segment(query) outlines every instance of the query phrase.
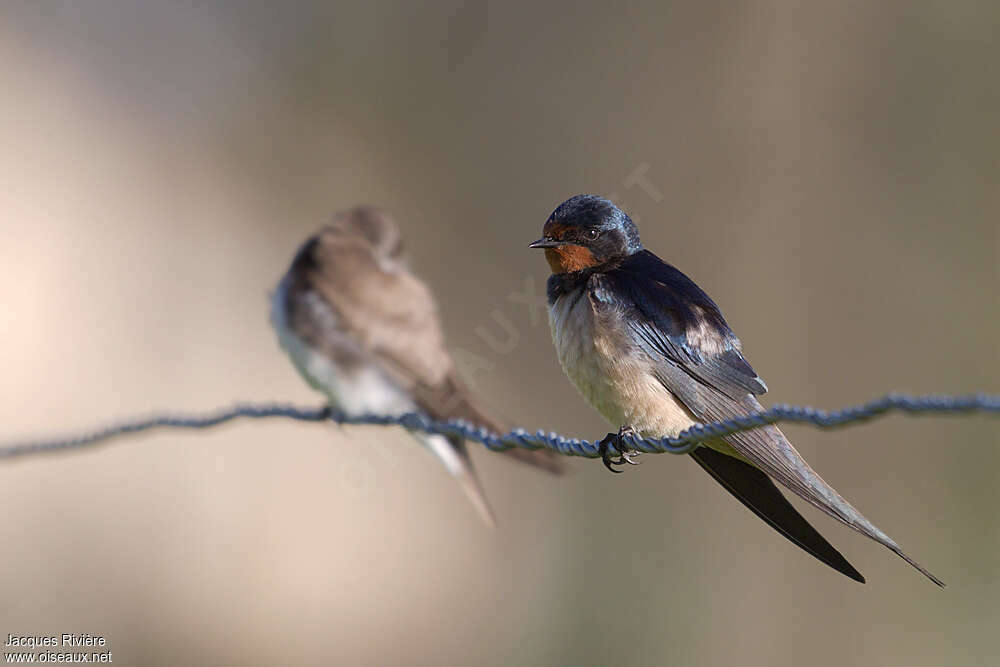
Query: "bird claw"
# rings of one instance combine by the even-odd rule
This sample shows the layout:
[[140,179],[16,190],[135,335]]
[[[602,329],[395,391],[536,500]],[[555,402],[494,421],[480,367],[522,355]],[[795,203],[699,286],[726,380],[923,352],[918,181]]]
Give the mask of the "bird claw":
[[628,450],[622,453],[620,458],[630,465],[638,465],[641,463],[634,459],[639,456],[640,452],[637,450],[631,449],[633,450]]
[[[617,465],[639,465],[639,461],[634,459],[639,456],[640,452],[633,448],[626,449],[622,436],[635,435],[634,430],[628,426],[622,426],[617,433],[610,433],[598,443],[601,457],[603,463],[612,473],[619,473],[624,472],[613,467]],[[619,453],[616,459],[611,454],[611,445]]]

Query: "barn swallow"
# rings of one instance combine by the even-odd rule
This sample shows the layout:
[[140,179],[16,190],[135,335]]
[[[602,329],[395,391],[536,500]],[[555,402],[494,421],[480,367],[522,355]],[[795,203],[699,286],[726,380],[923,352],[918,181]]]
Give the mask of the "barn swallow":
[[[605,465],[633,463],[637,452],[628,450],[620,436],[630,432],[647,438],[673,437],[692,425],[746,415],[763,409],[757,398],[768,390],[764,382],[743,357],[740,342],[711,298],[684,274],[643,247],[635,223],[608,199],[580,194],[559,205],[544,224],[542,238],[530,244],[530,248],[543,248],[552,272],[547,285],[551,329],[560,364],[584,397],[613,425],[622,427],[600,443]],[[813,471],[776,426],[770,425],[702,443],[690,454],[699,465],[737,499],[785,537],[821,561],[856,581],[864,582],[863,576],[803,518],[774,485],[772,478],[831,517],[890,549],[940,587],[945,584],[903,552],[897,544],[868,520]],[[610,443],[620,452],[617,459],[610,458]]]
[[[393,416],[420,411],[435,419],[459,418],[501,434],[508,430],[484,414],[456,373],[454,361],[446,349],[434,299],[427,286],[407,269],[400,230],[387,215],[372,207],[359,207],[336,215],[331,223],[303,244],[272,297],[271,320],[281,344],[307,382],[328,397],[329,403],[349,416],[372,414]],[[484,520],[491,526],[496,522],[463,440],[459,437],[411,432],[452,474]],[[557,474],[563,468],[556,455],[550,452],[511,449],[503,453]]]

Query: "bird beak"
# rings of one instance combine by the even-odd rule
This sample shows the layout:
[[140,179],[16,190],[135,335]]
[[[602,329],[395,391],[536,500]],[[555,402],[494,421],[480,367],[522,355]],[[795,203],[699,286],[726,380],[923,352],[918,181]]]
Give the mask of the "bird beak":
[[528,247],[531,248],[552,248],[566,245],[566,243],[562,241],[556,240],[550,237],[543,237],[531,243]]

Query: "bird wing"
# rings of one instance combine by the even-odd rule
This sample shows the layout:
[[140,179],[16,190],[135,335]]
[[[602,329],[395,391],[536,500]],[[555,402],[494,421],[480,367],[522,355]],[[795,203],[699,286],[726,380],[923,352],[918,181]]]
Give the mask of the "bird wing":
[[[291,289],[299,294],[312,293],[325,302],[336,320],[325,327],[303,308],[300,314],[303,320],[296,329],[305,334],[308,343],[333,358],[343,354],[343,333],[338,345],[330,345],[338,336],[334,328],[347,332],[358,356],[375,365],[410,395],[421,410],[434,419],[460,418],[498,433],[509,430],[484,413],[457,374],[453,361],[445,346],[435,301],[427,286],[400,264],[381,264],[365,239],[322,231],[300,251],[293,264],[292,273],[296,280]],[[511,449],[506,452],[512,458],[555,472],[564,469],[559,458],[551,452]],[[296,318],[296,306],[300,299],[293,299],[291,317]]]
[[700,447],[691,453],[692,458],[719,483],[763,520],[788,539],[824,563],[855,580],[864,583],[864,577],[817,531],[798,512],[781,493],[768,476],[758,469],[736,458],[706,447]]
[[[700,420],[707,422],[743,416],[762,409],[755,396],[766,392],[766,385],[742,355],[740,342],[723,318],[718,306],[683,273],[644,249],[613,270],[591,279],[591,297],[598,302],[625,303],[624,319],[639,347],[651,358],[654,376]],[[938,585],[944,584],[902,551],[898,545],[845,500],[810,467],[776,426],[771,425],[727,436],[724,441],[736,454],[827,514],[892,550]],[[781,532],[787,536],[791,528],[786,514]],[[760,515],[762,510],[734,492],[749,507]],[[783,521],[780,516],[770,515],[769,524]]]

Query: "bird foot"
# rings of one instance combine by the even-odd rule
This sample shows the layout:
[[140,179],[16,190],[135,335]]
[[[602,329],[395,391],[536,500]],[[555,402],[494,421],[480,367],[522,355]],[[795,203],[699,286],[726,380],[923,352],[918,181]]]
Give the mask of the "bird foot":
[[[633,448],[627,448],[623,440],[623,436],[632,436],[637,435],[631,426],[622,426],[617,433],[608,433],[606,437],[599,442],[599,451],[603,463],[612,473],[619,473],[624,472],[613,467],[615,465],[638,465],[639,461],[634,459],[639,456],[640,452]],[[619,453],[616,459],[611,454],[611,445]]]

